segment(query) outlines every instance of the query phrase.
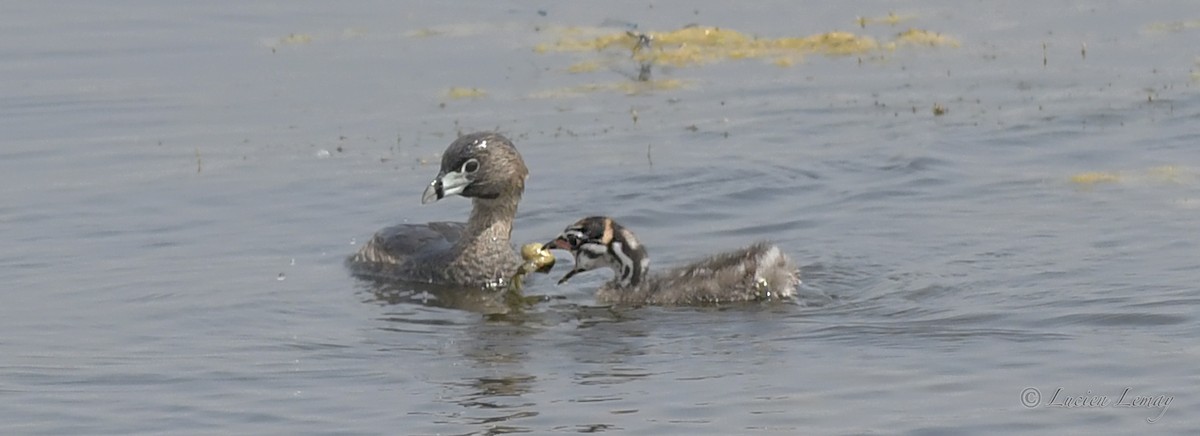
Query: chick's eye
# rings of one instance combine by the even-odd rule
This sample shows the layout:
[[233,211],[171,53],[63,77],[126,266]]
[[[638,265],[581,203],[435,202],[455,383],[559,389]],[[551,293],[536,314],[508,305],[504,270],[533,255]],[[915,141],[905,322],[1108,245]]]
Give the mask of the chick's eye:
[[560,236],[567,241],[572,247],[578,247],[586,241],[585,235],[578,229],[572,227],[565,230]]
[[480,165],[478,161],[474,159],[471,159],[464,164],[462,168],[465,173],[473,173],[478,170]]

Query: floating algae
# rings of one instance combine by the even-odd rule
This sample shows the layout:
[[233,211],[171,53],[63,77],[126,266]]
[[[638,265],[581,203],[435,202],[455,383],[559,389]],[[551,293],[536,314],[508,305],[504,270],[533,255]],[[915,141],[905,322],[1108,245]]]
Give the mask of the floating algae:
[[912,20],[917,17],[914,15],[897,15],[893,12],[889,12],[887,16],[878,18],[858,17],[856,21],[861,28],[865,28],[871,24],[882,24],[894,26],[900,23]]
[[1162,166],[1150,168],[1147,172],[1148,176],[1156,181],[1172,183],[1182,183],[1187,176],[1189,176],[1186,171],[1175,165],[1165,165],[1167,166]]
[[[590,53],[615,51],[628,54],[635,62],[680,67],[692,66],[739,59],[768,59],[778,65],[789,66],[806,55],[845,56],[863,55],[882,49],[893,49],[901,45],[959,47],[959,42],[953,38],[934,32],[913,28],[897,34],[894,39],[882,45],[871,37],[850,32],[836,31],[801,37],[764,38],[754,37],[735,30],[712,27],[692,26],[672,31],[639,33],[618,32],[596,36],[574,36],[583,32],[570,32],[556,42],[539,44],[534,50],[538,53],[561,52],[573,52]],[[573,65],[567,69],[571,72],[594,72],[604,64],[599,61],[588,60]]]
[[422,28],[409,32],[406,36],[413,38],[425,38],[443,35],[446,33],[442,30],[430,28]]
[[304,34],[297,34],[293,33],[295,34],[290,34],[286,37],[282,38],[279,42],[282,44],[306,44],[311,43],[313,39],[310,35]]
[[284,46],[297,46],[310,44],[314,39],[311,35],[303,33],[293,33],[283,37],[265,39],[261,41],[264,46],[271,49],[273,53],[278,49]]
[[1120,181],[1121,177],[1118,173],[1112,172],[1081,172],[1070,177],[1070,182],[1082,186],[1089,187],[1105,183],[1115,183]]
[[572,65],[567,68],[568,73],[584,73],[597,71],[605,67],[606,63],[596,60],[586,60]]
[[[556,52],[599,52],[614,50],[630,53],[633,60],[638,62],[679,67],[699,65],[728,60],[769,58],[776,63],[790,63],[806,54],[820,54],[834,56],[863,54],[877,49],[879,45],[873,38],[848,32],[829,32],[806,37],[760,38],[750,36],[734,30],[711,27],[694,26],[667,32],[649,32],[640,34],[629,32],[621,32],[587,38],[564,37],[552,44],[539,44],[534,50],[539,53]],[[580,63],[572,67],[573,72],[593,71],[599,67],[598,63]]]
[[945,36],[939,33],[918,29],[911,28],[900,33],[892,43],[893,47],[899,45],[908,45],[938,47],[940,46],[959,47],[960,43],[956,39]]
[[[573,74],[588,73],[602,70],[627,71],[630,63],[636,68],[637,74],[625,74],[634,81],[610,84],[588,84],[533,93],[531,98],[559,98],[604,91],[613,91],[634,94],[681,88],[686,82],[653,80],[650,74],[655,67],[691,67],[734,60],[759,59],[780,67],[791,67],[810,55],[837,56],[858,56],[877,55],[884,56],[902,46],[925,47],[960,47],[957,40],[939,33],[918,29],[911,29],[895,34],[893,39],[883,43],[870,36],[844,31],[836,31],[800,37],[762,38],[730,29],[692,25],[672,31],[653,31],[641,33],[590,28],[568,28],[550,29],[560,37],[554,43],[540,43],[533,48],[536,53],[578,53],[588,57],[568,66],[566,71]],[[895,24],[912,17],[891,15],[877,22]]]
[[450,87],[446,93],[446,97],[453,99],[471,99],[484,97],[488,94],[482,90],[477,88],[455,87]]
[[1099,171],[1083,172],[1073,175],[1068,179],[1072,183],[1087,188],[1102,184],[1124,183],[1135,184],[1190,184],[1196,181],[1195,172],[1177,165],[1165,165],[1137,171]]
[[314,33],[291,33],[285,36],[279,37],[265,38],[260,40],[261,44],[274,52],[285,47],[299,47],[308,45],[319,42],[342,41],[363,38],[367,33],[366,29],[355,27],[347,27],[339,32],[331,31],[325,31]]
[[1154,23],[1147,26],[1146,30],[1155,33],[1174,33],[1194,29],[1200,29],[1200,19],[1192,20],[1158,23]]

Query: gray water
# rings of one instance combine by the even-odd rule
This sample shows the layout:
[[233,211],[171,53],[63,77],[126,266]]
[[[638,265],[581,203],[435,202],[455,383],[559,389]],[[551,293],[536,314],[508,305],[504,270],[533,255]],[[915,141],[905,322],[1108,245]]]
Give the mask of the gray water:
[[[0,7],[0,283],[0,434],[468,434],[600,432],[622,434],[836,434],[1193,433],[1200,428],[1200,298],[1196,235],[1200,205],[1199,7],[1192,2],[823,3],[623,2],[604,6],[546,2],[405,3],[241,2],[9,2]],[[544,278],[529,284],[530,292],[561,297],[520,316],[498,318],[422,300],[421,294],[383,296],[349,276],[341,261],[377,229],[393,223],[465,219],[470,202],[455,197],[422,207],[418,201],[443,149],[458,132],[494,129],[513,137],[532,171],[513,237],[518,242],[546,240],[574,220],[590,214],[611,214],[639,234],[659,267],[763,239],[774,240],[803,266],[805,298],[792,304],[689,308],[609,308],[596,306],[589,292],[609,277],[596,271],[561,287]],[[909,47],[867,58],[810,56],[789,68],[755,59],[653,71],[656,78],[684,80],[682,89],[546,97],[546,90],[629,81],[637,67],[621,65],[582,75],[564,71],[588,54],[534,52],[570,26],[672,30],[694,22],[767,37],[800,36],[842,29],[885,40],[912,25],[954,37],[961,47]],[[855,17],[884,17],[892,10],[913,20],[859,28]],[[450,87],[481,88],[483,98],[449,98]],[[1151,407],[1127,407],[1136,395],[1154,398]]]

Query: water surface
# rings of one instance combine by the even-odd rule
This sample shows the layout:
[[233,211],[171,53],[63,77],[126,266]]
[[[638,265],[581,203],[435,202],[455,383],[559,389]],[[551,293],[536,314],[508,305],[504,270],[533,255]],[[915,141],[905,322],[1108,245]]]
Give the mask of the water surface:
[[[1200,118],[1195,41],[1200,10],[1189,2],[1018,5],[925,1],[894,12],[912,20],[858,27],[857,17],[883,17],[892,11],[872,2],[821,5],[624,2],[608,6],[510,2],[461,5],[274,3],[238,5],[61,2],[12,4],[0,8],[0,128],[7,136],[0,153],[0,280],[7,285],[0,319],[0,430],[7,434],[261,433],[430,434],[572,433],[679,434],[788,434],[1193,433],[1200,425],[1197,264]],[[540,279],[530,292],[562,296],[522,316],[496,317],[422,302],[419,294],[385,299],[349,276],[341,261],[375,230],[393,223],[465,218],[470,202],[456,198],[421,207],[418,199],[444,148],[459,131],[498,129],[514,139],[532,171],[513,237],[520,242],[548,239],[578,217],[611,214],[639,234],[658,267],[762,239],[774,240],[802,264],[807,297],[792,305],[637,309],[596,307],[589,293],[608,276],[598,271],[561,286]],[[629,81],[635,64],[569,75],[582,54],[534,52],[572,26],[672,30],[695,22],[767,37],[802,36],[842,29],[886,40],[910,26],[954,36],[960,47],[906,47],[864,58],[810,56],[787,68],[758,59],[653,71],[656,78],[684,80],[684,88],[636,93],[608,91],[544,98],[547,90]],[[1128,387],[1128,396],[1171,397],[1167,410],[1113,406]],[[1060,396],[1109,396],[1109,407],[1064,408]],[[483,98],[449,99],[451,87],[479,88]]]

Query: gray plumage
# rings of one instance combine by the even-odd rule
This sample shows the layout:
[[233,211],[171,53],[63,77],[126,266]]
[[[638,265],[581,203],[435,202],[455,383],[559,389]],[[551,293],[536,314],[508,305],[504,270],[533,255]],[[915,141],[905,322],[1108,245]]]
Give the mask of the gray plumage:
[[632,233],[608,217],[590,217],[579,221],[566,229],[558,238],[546,244],[547,248],[556,248],[570,250],[575,257],[576,267],[559,282],[564,282],[577,273],[603,267],[612,268],[617,276],[596,291],[596,300],[601,303],[620,304],[686,305],[783,299],[793,297],[800,282],[799,272],[793,261],[776,246],[767,242],[758,242],[743,248],[719,254],[655,275],[649,275],[649,258],[644,248]]
[[495,133],[481,132],[458,137],[443,153],[439,175],[426,188],[421,202],[426,203],[456,194],[472,199],[473,207],[468,222],[433,222],[426,224],[402,224],[382,229],[355,254],[347,259],[347,264],[354,274],[366,278],[417,282],[476,288],[491,288],[502,286],[521,261],[510,242],[513,221],[523,192],[528,170],[516,148],[507,138]]

